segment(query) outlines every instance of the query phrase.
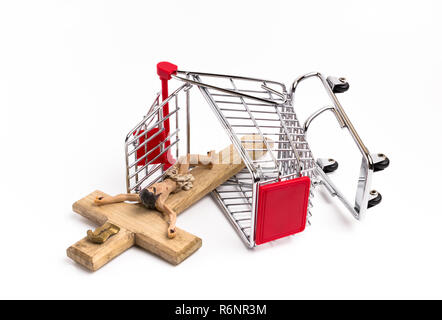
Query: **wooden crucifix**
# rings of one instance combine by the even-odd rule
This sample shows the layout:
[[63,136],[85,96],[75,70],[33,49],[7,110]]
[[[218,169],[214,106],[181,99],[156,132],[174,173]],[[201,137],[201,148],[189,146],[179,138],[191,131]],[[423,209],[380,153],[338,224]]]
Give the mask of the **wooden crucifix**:
[[[73,211],[85,217],[115,234],[102,244],[90,242],[87,236],[67,249],[67,256],[90,270],[95,271],[132,246],[136,245],[159,256],[169,262],[175,265],[180,263],[202,246],[202,240],[198,237],[178,228],[175,229],[176,235],[172,239],[167,237],[168,223],[160,212],[147,208],[141,204],[137,204],[121,202],[100,206],[95,203],[96,199],[101,197],[105,198],[109,196],[101,191],[95,191],[73,204]],[[210,170],[203,167],[197,167],[191,171],[194,178],[193,187],[189,190],[171,194],[164,203],[177,214],[179,214],[233,176],[242,170],[245,166],[238,152],[231,145],[214,156],[216,160]],[[243,144],[246,149],[265,150],[266,148],[260,137],[256,135],[242,137]],[[256,159],[263,155],[266,151],[254,152],[249,153],[252,158]]]

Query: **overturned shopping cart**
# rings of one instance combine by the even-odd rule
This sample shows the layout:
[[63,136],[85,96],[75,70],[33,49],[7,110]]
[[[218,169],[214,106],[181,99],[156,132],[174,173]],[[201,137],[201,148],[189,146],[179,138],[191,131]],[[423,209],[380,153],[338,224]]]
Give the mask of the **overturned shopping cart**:
[[[296,79],[288,91],[284,84],[273,81],[253,78],[177,70],[177,66],[167,62],[157,64],[157,71],[162,83],[162,90],[157,94],[149,111],[126,137],[126,174],[127,192],[138,192],[143,188],[163,179],[166,172],[180,155],[179,142],[184,136],[186,144],[186,153],[190,153],[190,89],[197,88],[210,106],[245,165],[244,169],[214,190],[212,195],[245,243],[251,247],[303,231],[309,222],[311,202],[316,187],[323,185],[329,193],[339,199],[357,220],[361,219],[369,208],[379,203],[382,198],[379,192],[371,189],[372,176],[374,172],[385,169],[390,162],[384,154],[371,154],[363,143],[335,95],[347,91],[349,85],[344,78],[326,77],[319,73],[310,73]],[[340,192],[327,174],[337,169],[337,162],[331,159],[315,159],[306,139],[306,133],[313,120],[325,111],[333,112],[341,128],[347,128],[362,155],[362,160],[355,199],[353,204]],[[299,83],[309,78],[318,78],[331,99],[332,105],[316,111],[301,124],[296,115],[294,96]],[[181,107],[185,107],[186,125],[185,132],[180,132],[178,121]],[[177,89],[169,94],[168,80],[174,80],[182,83]],[[260,151],[262,156],[254,157]],[[246,139],[252,136],[253,140]]]

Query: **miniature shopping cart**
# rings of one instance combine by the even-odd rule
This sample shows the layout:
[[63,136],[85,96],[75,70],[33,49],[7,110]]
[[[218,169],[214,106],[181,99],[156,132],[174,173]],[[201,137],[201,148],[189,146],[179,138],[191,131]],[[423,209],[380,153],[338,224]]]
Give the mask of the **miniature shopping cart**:
[[[143,188],[163,179],[166,172],[180,155],[179,142],[184,135],[187,146],[186,153],[190,153],[190,89],[197,88],[210,106],[245,165],[243,169],[212,192],[213,197],[247,246],[252,247],[303,231],[309,222],[311,203],[315,188],[322,184],[330,194],[337,197],[357,220],[362,219],[367,209],[381,202],[381,194],[371,188],[372,176],[374,172],[385,169],[390,163],[384,154],[371,154],[363,143],[335,95],[347,91],[350,86],[344,78],[326,77],[319,73],[310,73],[296,79],[288,91],[283,83],[253,78],[177,70],[177,66],[167,62],[157,64],[157,71],[162,83],[162,91],[157,94],[151,107],[144,117],[126,137],[126,163],[127,193],[138,192]],[[306,139],[306,133],[313,120],[325,111],[333,112],[341,128],[347,128],[363,156],[354,204],[347,200],[327,174],[337,169],[337,161],[330,159],[315,159]],[[332,105],[316,111],[301,124],[297,117],[294,96],[300,82],[312,78],[318,78],[331,99]],[[181,107],[185,107],[186,123],[185,133],[181,133],[178,120]],[[169,94],[168,82],[172,79],[179,82],[178,88]],[[244,137],[256,136],[261,144],[249,143]],[[263,152],[263,157],[253,157],[254,152]]]

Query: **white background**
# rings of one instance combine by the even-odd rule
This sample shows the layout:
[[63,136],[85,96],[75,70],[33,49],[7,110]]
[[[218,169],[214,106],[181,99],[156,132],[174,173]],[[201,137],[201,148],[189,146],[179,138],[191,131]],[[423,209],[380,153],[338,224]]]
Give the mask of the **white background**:
[[[440,205],[441,127],[442,18],[439,1],[294,1],[90,1],[1,1],[0,6],[0,127],[1,138],[0,298],[133,298],[138,299],[251,298],[442,298],[442,219]],[[71,204],[97,188],[113,195],[125,191],[123,146],[126,133],[142,118],[160,86],[155,70],[156,63],[165,60],[177,64],[181,69],[253,76],[282,81],[288,85],[299,75],[312,71],[348,78],[351,88],[338,97],[370,151],[387,153],[392,163],[388,169],[375,175],[373,186],[384,195],[383,203],[370,210],[365,221],[358,222],[336,201],[320,190],[314,200],[312,225],[301,234],[251,250],[246,248],[209,196],[178,217],[178,226],[203,238],[203,247],[179,266],[173,266],[143,250],[132,248],[95,273],[87,271],[66,257],[65,249],[84,236],[92,224],[72,212]],[[360,155],[346,131],[340,129],[330,113],[315,122],[309,134],[312,150],[317,157],[335,157],[341,164],[335,176],[342,189],[351,193],[355,191]],[[193,153],[224,147],[227,143],[212,113],[195,92],[192,107]],[[301,119],[328,102],[319,84],[313,81],[300,87],[297,110]]]

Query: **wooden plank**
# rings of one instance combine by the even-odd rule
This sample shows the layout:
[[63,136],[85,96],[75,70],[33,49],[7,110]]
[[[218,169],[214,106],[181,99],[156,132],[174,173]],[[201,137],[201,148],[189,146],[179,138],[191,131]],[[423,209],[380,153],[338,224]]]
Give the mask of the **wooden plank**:
[[105,264],[135,244],[135,237],[134,233],[120,227],[120,231],[115,235],[110,238],[104,244],[96,244],[88,241],[86,237],[76,243],[67,249],[67,256],[92,271],[98,270],[100,268]]
[[[154,210],[148,210],[142,204],[119,203],[97,206],[92,201],[98,196],[107,196],[102,192],[97,190],[73,204],[73,211],[100,225],[108,221],[120,227],[123,231],[112,237],[102,245],[92,244],[84,238],[66,250],[69,257],[91,270],[96,270],[134,244],[143,248],[157,255],[176,266],[202,246],[202,240],[198,237],[178,228],[176,237],[172,239],[167,238],[167,230],[168,224],[161,213]],[[195,179],[193,188],[188,191],[181,191],[171,195],[165,202],[179,214],[237,173],[245,167],[237,151],[231,145],[217,154],[217,163],[210,169],[199,167],[192,170]],[[245,147],[251,149],[265,149],[262,142],[243,142]],[[260,157],[264,152],[254,152],[249,154],[254,158]],[[246,136],[242,140],[258,140],[257,136]]]

